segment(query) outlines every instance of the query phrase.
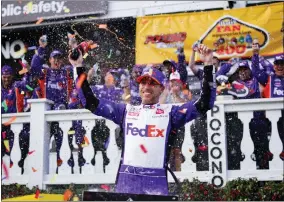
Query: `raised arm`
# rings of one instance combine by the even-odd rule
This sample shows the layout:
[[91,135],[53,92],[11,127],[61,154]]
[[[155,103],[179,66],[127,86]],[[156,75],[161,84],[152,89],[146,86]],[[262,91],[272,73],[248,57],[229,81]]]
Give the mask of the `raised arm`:
[[177,70],[180,74],[180,78],[183,83],[186,83],[188,75],[186,67],[185,60],[184,50],[181,46],[178,50],[178,59]]
[[78,92],[78,96],[82,103],[85,108],[89,110],[96,115],[101,116],[108,119],[113,121],[117,124],[121,124],[124,116],[124,113],[126,106],[125,104],[118,104],[105,100],[100,100],[96,98],[91,89],[87,80],[87,76],[85,72],[86,68],[82,65],[83,63],[83,58],[81,53],[80,52],[80,57],[75,61],[71,59],[69,54],[69,60],[75,69],[76,68],[77,73],[78,77],[76,84],[76,85]]
[[257,44],[255,46],[255,43],[252,47],[253,49],[252,66],[252,72],[253,76],[257,79],[260,84],[264,86],[267,84],[268,80],[268,74],[266,74],[265,69],[260,69],[259,63],[259,48]]
[[199,51],[201,55],[201,58],[204,62],[204,71],[203,75],[201,92],[200,97],[196,102],[192,102],[192,101],[186,103],[181,106],[174,106],[172,110],[171,115],[173,127],[180,127],[184,125],[188,122],[194,119],[198,116],[201,115],[205,115],[207,111],[211,109],[214,105],[214,103],[216,96],[216,84],[213,78],[213,74],[216,72],[213,72],[213,67],[212,60],[213,56],[212,51],[208,49],[205,45],[201,44],[198,46],[200,46]]
[[192,54],[189,61],[189,67],[195,76],[199,78],[199,80],[202,80],[203,70],[202,70],[197,67],[196,67],[195,63],[195,59],[196,49],[197,43],[195,43],[192,48]]
[[31,63],[31,71],[33,74],[40,75],[43,67],[42,67],[45,62],[45,60],[44,60],[47,53],[46,54],[47,50],[46,51],[47,42],[43,40],[42,41],[42,36],[39,40],[39,46],[37,50],[37,53],[34,54]]

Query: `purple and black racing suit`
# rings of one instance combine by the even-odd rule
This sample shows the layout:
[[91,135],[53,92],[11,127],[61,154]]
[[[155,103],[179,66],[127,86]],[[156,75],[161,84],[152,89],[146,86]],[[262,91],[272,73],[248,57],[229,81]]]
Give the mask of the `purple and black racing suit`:
[[[174,106],[163,104],[143,105],[135,106],[127,104],[118,104],[105,100],[100,100],[95,97],[86,79],[81,86],[83,95],[79,95],[80,99],[85,100],[85,108],[89,110],[96,115],[111,120],[115,123],[121,125],[124,135],[124,143],[122,152],[122,156],[116,180],[116,192],[122,193],[145,194],[168,195],[168,185],[166,165],[167,146],[169,134],[171,128],[179,128],[200,115],[204,115],[209,110],[213,107],[216,94],[215,82],[213,82],[213,66],[209,66],[205,68],[200,99],[195,102],[188,102],[180,106]],[[77,67],[78,76],[84,73],[85,67]]]

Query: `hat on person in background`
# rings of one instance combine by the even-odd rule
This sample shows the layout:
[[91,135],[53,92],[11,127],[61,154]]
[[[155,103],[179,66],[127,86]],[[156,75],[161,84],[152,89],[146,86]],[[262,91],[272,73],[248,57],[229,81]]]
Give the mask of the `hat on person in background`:
[[176,71],[170,74],[170,81],[175,80],[181,82],[182,82],[180,79],[180,74]]
[[276,55],[274,58],[274,64],[277,65],[284,64],[284,54],[279,54],[281,55]]
[[50,57],[50,58],[55,57],[62,57],[63,56],[62,52],[59,51],[59,50],[55,50],[51,52]]
[[8,65],[4,65],[1,70],[1,74],[4,75],[12,75],[13,73],[12,67]]

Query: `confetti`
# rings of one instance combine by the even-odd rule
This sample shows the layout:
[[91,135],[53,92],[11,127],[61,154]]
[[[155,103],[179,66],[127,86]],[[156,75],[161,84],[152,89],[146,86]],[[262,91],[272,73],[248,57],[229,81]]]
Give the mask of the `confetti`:
[[112,49],[110,49],[110,52],[108,56],[108,59],[111,58],[112,53]]
[[144,25],[149,21],[145,19],[142,19],[141,23]]
[[3,131],[2,134],[2,138],[5,139],[6,137],[6,131]]
[[41,24],[42,23],[44,19],[42,18],[43,17],[39,18],[35,24]]
[[99,27],[101,29],[107,29],[107,24],[100,24]]
[[69,132],[68,130],[68,135],[72,135],[75,134],[75,130],[70,130]]
[[95,42],[95,44],[90,45],[90,49],[93,49],[98,47],[98,46]]
[[110,191],[110,187],[107,185],[101,185],[101,188],[107,191]]
[[8,126],[12,124],[16,119],[16,116],[14,116],[10,118],[7,122],[3,123],[3,125]]
[[33,10],[33,2],[32,1],[30,2],[26,5],[27,7],[27,14]]
[[90,143],[87,137],[88,136],[84,136],[85,143],[89,145]]
[[7,26],[9,23],[7,23],[3,25],[2,28]]
[[10,140],[4,140],[4,145],[6,149],[7,152],[10,152],[9,141]]
[[36,151],[34,150],[29,152],[28,151],[28,155],[30,155]]
[[86,59],[88,55],[88,53],[85,53],[83,57],[83,59]]
[[38,199],[39,198],[40,190],[39,191],[38,187],[35,193],[35,198]]
[[130,93],[129,95],[128,95],[124,98],[127,99],[131,97]]
[[26,85],[26,88],[31,91],[35,90],[34,89],[28,85]]
[[147,151],[145,147],[143,147],[145,146],[141,144],[140,146],[141,150],[145,153],[147,153]]
[[192,152],[192,149],[189,149],[189,152]]
[[64,11],[65,13],[69,13],[70,11],[70,9],[69,8],[65,8]]
[[84,73],[85,74],[81,74],[76,85],[77,89],[80,89],[82,85],[86,78],[86,74]]
[[32,166],[32,171],[35,172],[37,172],[37,170],[33,167]]
[[56,181],[57,175],[56,173],[52,178],[51,181],[51,183],[54,183]]
[[92,16],[87,17],[91,19],[96,19],[98,17]]
[[6,163],[5,165],[2,161],[2,165],[4,173],[4,174],[7,180],[9,178],[9,174],[8,169],[6,165]]
[[64,192],[64,196],[62,197],[64,197],[64,201],[69,201],[71,198],[73,194],[73,192],[69,189],[68,189]]
[[2,178],[2,180],[6,179],[6,176]]
[[6,112],[8,111],[8,107],[6,103],[6,100],[4,100],[1,104],[1,105],[4,109],[5,113]]
[[28,72],[28,69],[25,68],[18,72],[19,74],[20,75],[24,74]]
[[203,145],[202,146],[198,146],[198,150],[203,151],[207,151],[208,147],[207,149],[207,146]]

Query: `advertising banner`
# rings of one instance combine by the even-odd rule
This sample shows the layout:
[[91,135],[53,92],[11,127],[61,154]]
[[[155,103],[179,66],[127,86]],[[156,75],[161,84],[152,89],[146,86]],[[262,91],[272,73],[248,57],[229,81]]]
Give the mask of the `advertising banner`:
[[21,23],[32,22],[36,21],[40,18],[47,19],[58,19],[68,17],[80,16],[94,14],[106,14],[108,9],[107,7],[108,3],[107,1],[88,1],[70,0],[66,1],[54,0],[38,1],[40,0],[32,1],[23,0],[19,1],[4,0],[0,2],[2,3],[1,8],[2,24],[10,23],[8,24]]
[[[228,10],[220,10],[204,12],[188,13],[141,17],[137,18],[136,29],[136,64],[161,63],[166,59],[170,59],[177,60],[177,56],[175,52],[178,47],[184,47],[187,62],[192,52],[192,45],[198,41],[208,46],[215,51],[215,55],[221,59],[227,59],[233,57],[240,57],[244,58],[252,56],[252,43],[253,39],[258,39],[260,46],[260,51],[261,55],[266,56],[274,55],[283,52],[283,3],[273,3],[275,4],[257,6]],[[198,56],[196,59],[199,60]]]

